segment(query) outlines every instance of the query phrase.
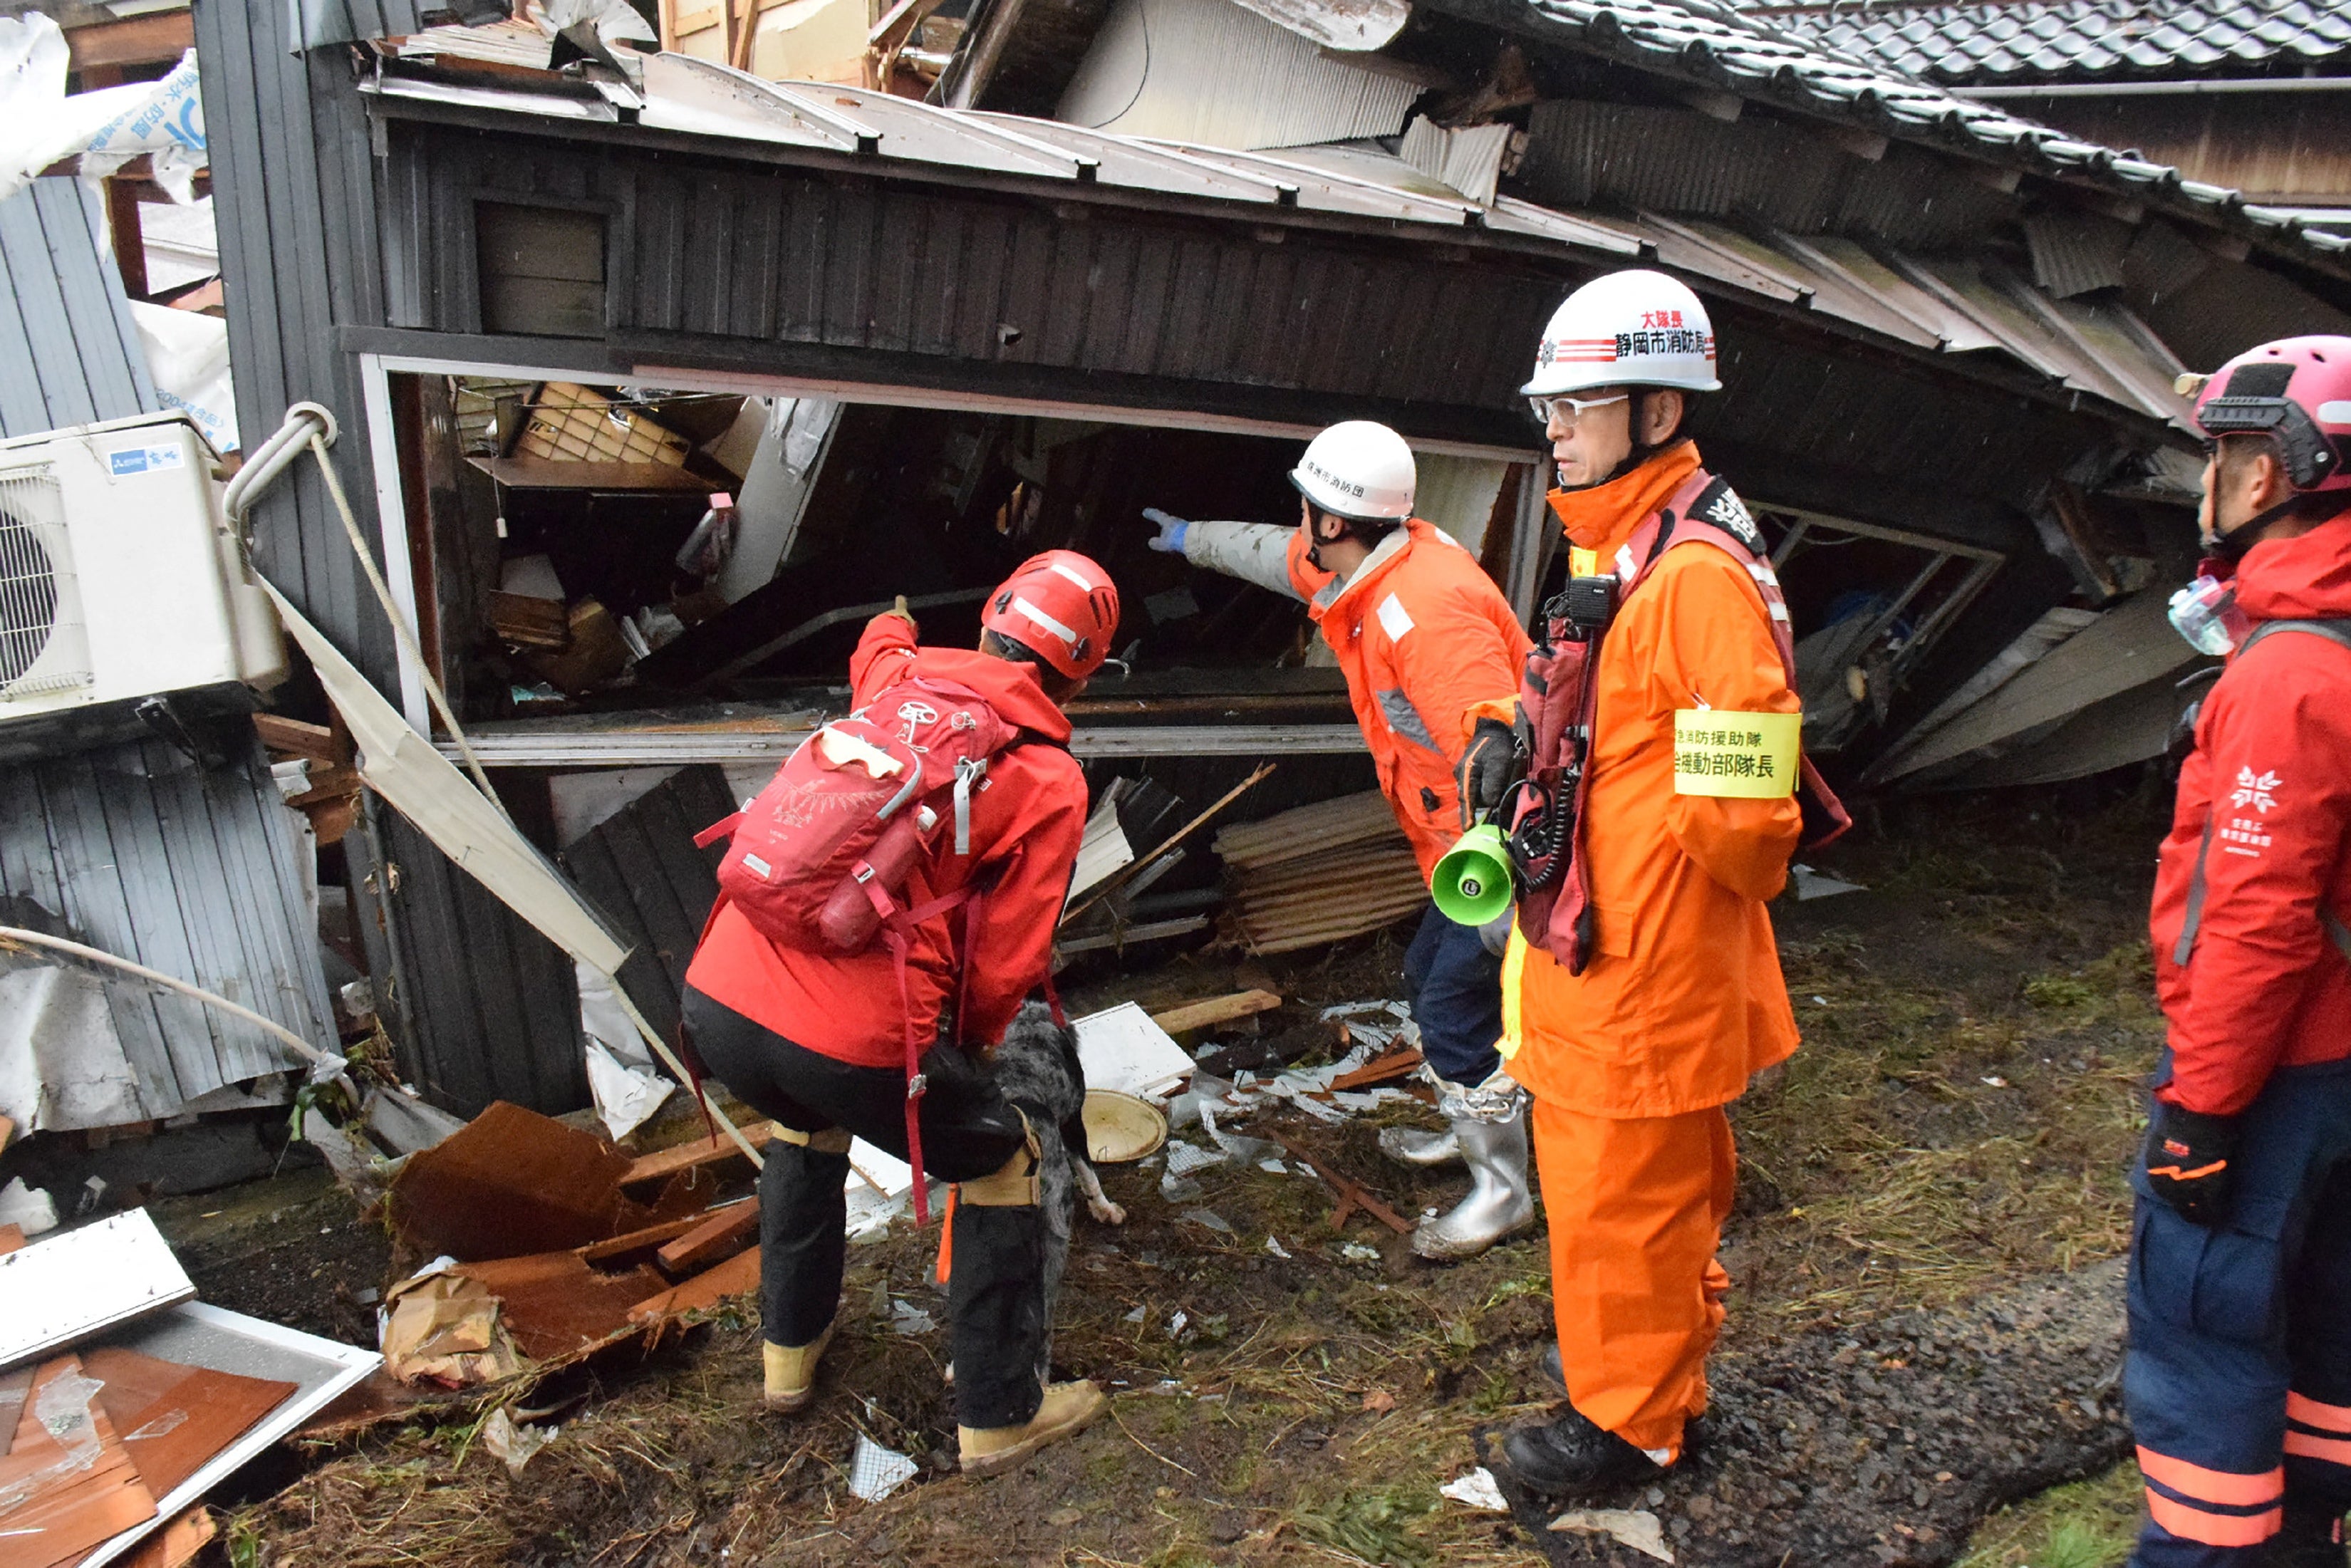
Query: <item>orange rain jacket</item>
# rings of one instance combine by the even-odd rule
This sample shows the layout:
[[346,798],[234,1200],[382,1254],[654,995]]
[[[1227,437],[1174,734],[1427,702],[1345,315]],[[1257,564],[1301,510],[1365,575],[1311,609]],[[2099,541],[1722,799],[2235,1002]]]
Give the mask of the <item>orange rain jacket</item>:
[[1505,597],[1466,549],[1434,526],[1416,517],[1386,537],[1345,584],[1308,561],[1305,536],[1293,528],[1287,560],[1290,580],[1337,658],[1380,782],[1426,877],[1462,833],[1454,773],[1474,720],[1470,710],[1499,687],[1512,687],[1531,643]]
[[[1726,1103],[1739,1095],[1751,1074],[1791,1055],[1799,1041],[1764,904],[1781,891],[1802,826],[1798,801],[1677,794],[1673,734],[1676,710],[1706,707],[1729,712],[1796,712],[1801,704],[1786,680],[1761,594],[1743,566],[1722,550],[1695,541],[1666,551],[1647,579],[1620,609],[1601,649],[1585,839],[1597,924],[1597,953],[1580,977],[1514,934],[1505,974],[1505,1039],[1517,1040],[1508,1071],[1539,1098],[1587,1115],[1621,1118],[1672,1116]],[[1700,464],[1695,445],[1686,442],[1610,484],[1550,497],[1571,541],[1606,560]]]

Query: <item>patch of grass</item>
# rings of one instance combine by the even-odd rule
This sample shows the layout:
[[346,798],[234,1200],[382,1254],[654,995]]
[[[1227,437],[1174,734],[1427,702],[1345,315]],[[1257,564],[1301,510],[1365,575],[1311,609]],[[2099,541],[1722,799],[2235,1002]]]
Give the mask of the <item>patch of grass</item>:
[[2140,1526],[2141,1480],[2136,1465],[2126,1461],[2101,1476],[2053,1489],[1998,1511],[1978,1530],[1958,1568],[2115,1568],[2127,1559]]
[[1436,1561],[1432,1550],[1413,1532],[1412,1524],[1436,1511],[1439,1498],[1433,1488],[1397,1486],[1348,1490],[1321,1506],[1299,1508],[1292,1519],[1301,1535],[1388,1568],[1428,1568]]

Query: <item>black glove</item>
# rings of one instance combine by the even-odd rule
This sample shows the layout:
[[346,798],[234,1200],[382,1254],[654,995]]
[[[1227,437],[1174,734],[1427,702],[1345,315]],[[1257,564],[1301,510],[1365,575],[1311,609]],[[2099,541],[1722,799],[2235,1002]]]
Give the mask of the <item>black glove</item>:
[[1497,811],[1510,788],[1524,771],[1524,759],[1519,755],[1517,739],[1511,725],[1488,716],[1477,719],[1471,738],[1455,772],[1462,827],[1465,831]]
[[2200,1114],[2158,1100],[2143,1153],[2144,1170],[2153,1192],[2189,1221],[2213,1228],[2226,1220],[2233,1199],[2239,1117]]

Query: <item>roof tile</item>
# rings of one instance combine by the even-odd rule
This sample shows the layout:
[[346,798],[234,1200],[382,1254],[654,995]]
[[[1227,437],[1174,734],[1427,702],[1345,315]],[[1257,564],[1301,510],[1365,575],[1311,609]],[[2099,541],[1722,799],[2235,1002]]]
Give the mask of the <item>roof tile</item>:
[[1894,69],[1956,84],[2019,80],[2093,80],[2109,78],[2180,78],[2214,72],[2235,75],[2333,67],[2351,73],[2351,11],[2303,0],[1980,0],[1970,5],[1930,0],[1862,0],[1862,5],[1804,0],[1750,5],[1748,14],[1770,26],[1831,47],[1864,54]]

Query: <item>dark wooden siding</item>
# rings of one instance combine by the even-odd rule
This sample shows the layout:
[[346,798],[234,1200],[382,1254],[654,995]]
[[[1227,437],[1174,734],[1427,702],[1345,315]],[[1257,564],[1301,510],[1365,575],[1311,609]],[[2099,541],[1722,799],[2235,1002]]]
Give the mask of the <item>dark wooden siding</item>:
[[695,849],[692,836],[737,810],[720,768],[705,766],[686,768],[565,848],[559,862],[634,948],[619,977],[649,1022],[668,1036],[676,1027],[684,973],[716,895],[716,869],[724,848]]

